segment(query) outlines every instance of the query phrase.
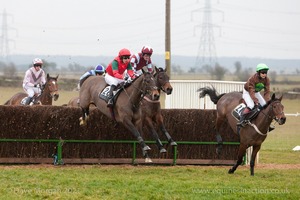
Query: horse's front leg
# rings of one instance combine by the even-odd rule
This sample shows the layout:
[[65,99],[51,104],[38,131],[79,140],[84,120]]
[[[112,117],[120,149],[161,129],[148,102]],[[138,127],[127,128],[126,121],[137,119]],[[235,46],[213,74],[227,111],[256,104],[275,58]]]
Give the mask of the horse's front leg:
[[240,144],[238,154],[238,158],[236,163],[228,172],[229,174],[233,174],[237,168],[238,166],[242,164],[243,158],[246,152],[247,147],[248,146],[244,144]]
[[256,145],[252,147],[254,148],[253,149],[250,162],[250,172],[251,176],[254,176],[254,169],[256,156],[261,147],[261,145]]
[[149,117],[147,117],[145,121],[145,125],[147,128],[151,133],[156,142],[157,146],[160,151],[160,153],[165,153],[167,152],[165,148],[164,148],[162,143],[161,140],[160,140],[156,130],[155,130],[152,119]]
[[156,115],[156,122],[158,125],[160,129],[166,137],[168,142],[171,146],[177,146],[177,144],[172,138],[166,129],[163,122],[163,118],[161,114],[160,113]]
[[128,116],[127,116],[123,118],[123,124],[127,130],[129,130],[137,139],[137,140],[141,146],[144,155],[145,151],[151,150],[151,148],[149,146],[145,144],[144,140],[141,135],[137,128],[136,128],[132,122],[130,117]]

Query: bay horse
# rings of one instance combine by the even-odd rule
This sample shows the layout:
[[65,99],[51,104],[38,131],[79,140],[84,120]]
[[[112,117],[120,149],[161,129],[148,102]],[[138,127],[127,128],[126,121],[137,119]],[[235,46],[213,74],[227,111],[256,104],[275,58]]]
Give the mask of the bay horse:
[[79,107],[80,106],[79,101],[79,96],[77,96],[72,98],[71,98],[68,103],[67,106],[75,107]]
[[[257,153],[260,149],[262,144],[266,138],[268,131],[273,119],[280,125],[282,125],[286,122],[286,118],[284,112],[284,107],[281,103],[282,97],[278,98],[273,94],[270,101],[265,105],[255,118],[239,131],[240,144],[239,147],[236,164],[228,171],[229,174],[233,174],[237,168],[242,162],[247,148],[251,146],[253,147],[250,163],[250,173],[253,177],[254,171],[255,160]],[[227,122],[235,133],[238,134],[237,123],[237,119],[233,117],[232,112],[242,101],[242,92],[235,92],[225,93],[218,95],[215,88],[205,87],[197,90],[200,94],[199,97],[202,98],[206,95],[208,95],[213,103],[217,105],[217,116],[216,123],[217,139],[219,146],[219,151],[222,143],[222,139],[219,131],[223,123],[227,121]]]
[[[139,128],[140,132],[143,132],[143,127],[145,127],[147,131],[151,132],[161,153],[165,153],[166,149],[164,148],[162,143],[158,136],[158,134],[155,128],[154,123],[156,123],[156,124],[163,133],[167,139],[168,143],[172,146],[176,146],[177,144],[172,138],[168,132],[167,131],[163,122],[163,117],[161,113],[161,108],[159,99],[155,100],[151,100],[150,94],[146,94],[142,100],[141,103],[141,108],[142,116],[141,124],[139,124]],[[169,95],[172,93],[173,88],[170,83],[169,81],[169,77],[164,69],[160,68],[155,67],[154,66],[155,71],[154,76],[156,80],[157,86],[159,93],[162,91]]]
[[140,122],[141,118],[140,103],[141,99],[147,94],[151,94],[150,95],[151,100],[157,100],[159,97],[159,93],[156,85],[156,81],[152,74],[147,72],[137,78],[128,86],[123,88],[115,102],[112,108],[107,107],[107,102],[99,98],[99,95],[107,85],[103,76],[93,76],[84,81],[80,90],[79,96],[80,100],[80,106],[82,110],[82,116],[80,119],[80,125],[86,125],[89,115],[89,105],[92,103],[104,114],[110,118],[114,119],[115,121],[123,124],[136,138],[141,146],[144,156],[150,148],[149,146],[145,144],[144,140],[136,127]]
[[[48,74],[47,73],[46,81],[45,85],[41,88],[42,90],[40,95],[38,96],[34,96],[34,98],[32,102],[35,104],[44,105],[52,105],[52,98],[55,102],[59,97],[58,88],[57,78],[58,80],[58,74],[56,77],[52,77]],[[25,92],[19,92],[10,98],[4,105],[24,105],[20,102],[22,102],[22,100],[28,96]]]

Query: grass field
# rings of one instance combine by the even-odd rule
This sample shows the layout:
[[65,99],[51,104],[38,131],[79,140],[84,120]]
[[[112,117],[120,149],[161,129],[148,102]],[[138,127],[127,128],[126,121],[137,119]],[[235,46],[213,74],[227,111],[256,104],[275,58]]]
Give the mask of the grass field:
[[176,166],[169,167],[147,166],[127,166],[129,165],[115,166],[109,165],[103,166],[99,165],[69,166],[56,166],[41,165],[31,166],[0,166],[1,174],[0,173],[1,180],[0,187],[1,199],[238,199],[299,199],[300,195],[298,179],[299,173],[299,169],[293,168],[258,168],[255,176],[250,176],[248,167],[242,166],[235,174],[231,175],[227,174],[228,167],[220,166]]
[[[269,134],[260,151],[259,162],[255,169],[255,177],[250,176],[249,166],[240,166],[232,176],[227,173],[229,166],[150,166],[142,165],[138,166],[124,165],[66,165],[62,166],[42,165],[0,165],[0,199],[237,199],[300,199],[299,183],[300,171],[300,152],[295,152],[291,149],[300,144],[299,117],[287,116],[287,121],[285,125],[281,126],[276,125],[276,129]],[[290,100],[284,99],[285,113],[293,113],[300,112],[300,100]],[[0,88],[0,100],[2,104],[14,94],[23,90],[16,88]],[[61,105],[67,103],[70,98],[79,94],[75,91],[60,91],[59,100],[53,105]]]

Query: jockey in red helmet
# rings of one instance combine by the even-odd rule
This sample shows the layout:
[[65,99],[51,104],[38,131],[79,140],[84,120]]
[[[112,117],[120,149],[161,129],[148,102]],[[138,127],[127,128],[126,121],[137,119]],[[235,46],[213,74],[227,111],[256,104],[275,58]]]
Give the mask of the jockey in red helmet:
[[108,106],[112,106],[112,103],[113,91],[117,86],[119,84],[125,81],[124,78],[125,78],[125,74],[126,70],[132,81],[135,77],[135,76],[133,72],[132,67],[129,61],[131,54],[129,50],[125,48],[120,50],[118,56],[114,58],[114,59],[108,66],[106,70],[107,74],[105,76],[105,80],[107,84],[111,86],[109,92],[109,97]]

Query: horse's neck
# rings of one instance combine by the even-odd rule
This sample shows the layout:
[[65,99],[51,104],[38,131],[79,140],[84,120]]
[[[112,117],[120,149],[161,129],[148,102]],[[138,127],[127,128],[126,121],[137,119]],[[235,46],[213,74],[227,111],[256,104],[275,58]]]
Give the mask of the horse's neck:
[[129,96],[129,100],[131,103],[136,105],[137,104],[140,102],[142,94],[143,94],[143,78],[141,77],[139,77],[136,81],[132,83],[131,87],[128,87],[129,91],[128,89],[127,93]]
[[268,106],[268,107],[260,111],[260,112],[256,119],[256,123],[259,128],[268,130],[269,127],[273,119],[272,113],[270,112],[273,112],[269,109],[271,109],[271,105]]
[[52,105],[52,98],[50,94],[49,88],[45,87],[43,91],[39,97],[38,96],[38,100],[43,104],[41,105]]

